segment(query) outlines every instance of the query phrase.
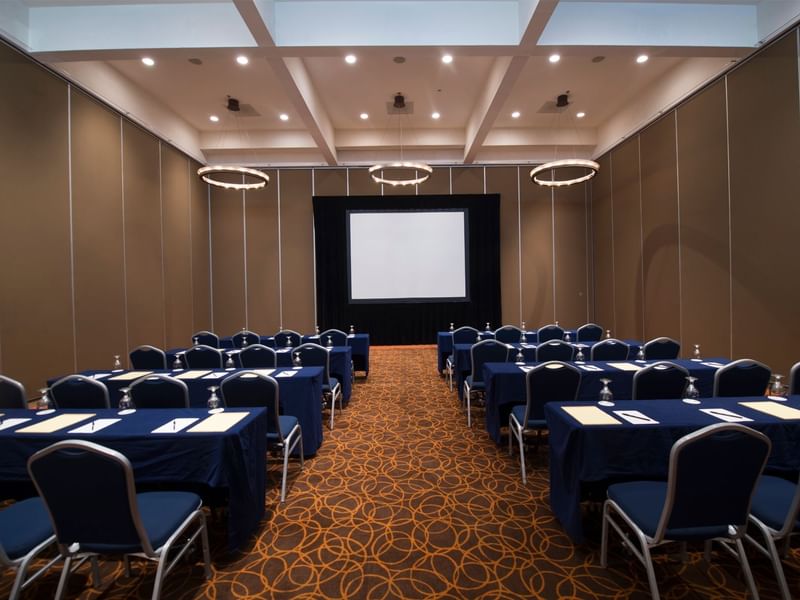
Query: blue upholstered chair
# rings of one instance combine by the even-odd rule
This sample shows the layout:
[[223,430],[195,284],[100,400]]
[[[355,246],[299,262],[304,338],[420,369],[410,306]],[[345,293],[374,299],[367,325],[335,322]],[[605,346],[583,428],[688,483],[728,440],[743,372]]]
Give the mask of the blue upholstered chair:
[[455,344],[461,344],[468,343],[472,344],[481,341],[480,333],[474,327],[464,326],[455,330],[452,334],[453,353],[447,357],[445,365],[445,371],[448,381],[450,391],[453,391],[453,382],[455,378]]
[[190,369],[218,369],[223,368],[223,354],[219,349],[204,345],[196,345],[187,349],[183,355],[186,367]]
[[483,377],[483,364],[489,362],[507,362],[510,350],[507,345],[498,341],[489,339],[474,344],[470,349],[471,361],[471,372],[464,380],[464,400],[466,404],[467,419],[468,427],[471,427],[471,407],[473,395],[483,395],[486,389]]
[[688,434],[674,443],[669,456],[667,481],[637,481],[610,485],[604,505],[601,550],[601,565],[607,566],[609,526],[618,533],[623,543],[646,568],[652,599],[658,600],[659,594],[650,552],[652,548],[668,542],[719,541],[738,558],[747,584],[754,599],[758,596],[742,543],[754,490],[771,450],[771,443],[765,435],[739,424],[718,423]]
[[595,343],[591,346],[590,355],[592,361],[626,360],[629,353],[629,344],[613,338],[609,338]]
[[[328,329],[320,334],[319,339],[319,344],[327,347],[329,338],[333,346],[349,346],[350,344],[348,334],[343,331],[336,329]],[[351,357],[350,370],[351,382],[355,380],[355,371],[354,364]]]
[[120,453],[91,442],[79,440],[65,440],[38,451],[28,461],[28,471],[49,513],[64,566],[55,598],[62,599],[70,573],[87,559],[93,559],[98,555],[124,555],[127,575],[131,556],[158,562],[152,598],[159,599],[164,578],[192,547],[197,538],[201,537],[206,577],[210,576],[209,552],[204,513],[201,509],[202,501],[196,494],[187,492],[160,492],[136,493],[133,469],[127,458]]
[[[781,563],[781,557],[785,557],[789,548],[790,537],[800,532],[800,485],[779,477],[762,475],[757,484],[750,509],[750,521],[762,536],[763,544],[749,534],[745,537],[757,550],[769,558],[773,567],[783,600],[793,600]],[[781,544],[780,552],[776,545]]]
[[104,384],[94,379],[81,375],[76,374],[63,377],[51,385],[50,392],[55,408],[64,409],[102,409],[110,407],[108,390]]
[[343,402],[342,398],[341,385],[337,379],[330,376],[330,354],[325,348],[317,344],[307,343],[299,346],[292,351],[293,356],[298,356],[301,362],[302,366],[316,366],[323,367],[323,381],[322,385],[323,397],[323,401],[330,409],[330,429],[332,430],[334,426],[335,403],[338,399],[340,411],[343,409]]
[[687,383],[686,379],[689,375],[689,371],[683,367],[669,362],[663,361],[646,366],[635,373],[633,377],[632,392],[632,400],[643,399],[645,400],[681,398]]
[[680,343],[673,339],[666,337],[657,337],[645,343],[642,348],[645,360],[669,360],[678,359],[680,352]]
[[299,443],[300,450],[299,455],[301,467],[303,467],[303,450],[302,431],[297,417],[280,414],[279,385],[274,378],[247,371],[240,371],[226,378],[220,386],[223,400],[227,407],[266,407],[268,420],[267,435],[268,448],[277,449],[282,452],[283,465],[280,496],[281,502],[285,502],[289,455]]
[[738,359],[718,369],[714,375],[713,396],[718,397],[726,397],[757,396],[764,395],[771,377],[771,370],[765,364],[749,359]]
[[494,339],[505,344],[513,344],[523,342],[522,337],[523,333],[521,329],[512,325],[505,325],[494,331]]
[[[302,335],[296,331],[290,330],[279,330],[274,336],[275,348],[282,348],[290,345],[293,347],[299,347],[302,343]],[[290,340],[292,344],[288,344]]]
[[23,409],[27,407],[27,397],[25,389],[22,383],[8,377],[0,375],[0,408],[5,409]]
[[576,336],[576,342],[597,342],[602,338],[603,330],[599,325],[592,323],[587,323],[577,329]]
[[203,330],[198,332],[194,333],[192,337],[193,345],[205,345],[209,346],[213,348],[219,348],[220,344],[219,337],[212,332]]
[[794,395],[800,394],[800,361],[792,367],[790,371],[789,384],[789,394]]
[[164,351],[151,345],[140,345],[129,353],[130,362],[133,369],[148,369],[163,370],[167,369],[167,359]]
[[242,348],[254,344],[260,343],[260,336],[254,332],[244,329],[232,336],[232,342],[235,348]]
[[538,328],[537,337],[537,343],[541,344],[541,343],[553,340],[562,340],[564,336],[564,329],[554,323]]
[[58,561],[60,556],[52,559],[29,577],[27,576],[29,564],[56,541],[46,507],[40,498],[36,497],[13,503],[0,511],[0,569],[10,568],[16,570],[16,576],[9,595],[9,600],[17,600],[21,592]]
[[540,341],[536,348],[536,362],[559,361],[569,361],[573,360],[575,349],[573,345],[558,339],[554,339],[542,343]]
[[277,355],[274,349],[260,344],[254,344],[243,348],[239,354],[239,358],[241,366],[248,369],[257,368],[277,368]]
[[581,380],[581,372],[577,367],[558,361],[549,361],[536,366],[526,374],[526,403],[513,406],[509,418],[509,454],[512,454],[512,443],[515,438],[519,445],[521,473],[522,481],[526,484],[526,467],[524,445],[525,436],[535,432],[538,438],[540,431],[547,428],[544,412],[544,404],[553,401],[572,401],[576,400]]
[[132,402],[137,409],[162,408],[189,408],[189,396],[188,387],[185,382],[165,374],[155,374],[139,378],[130,385],[129,394]]

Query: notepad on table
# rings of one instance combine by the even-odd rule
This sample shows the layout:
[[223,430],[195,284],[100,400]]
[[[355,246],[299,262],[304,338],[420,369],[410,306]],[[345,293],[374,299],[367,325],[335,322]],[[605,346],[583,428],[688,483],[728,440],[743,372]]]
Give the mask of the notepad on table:
[[189,370],[175,376],[175,378],[183,380],[190,380],[197,379],[206,375],[212,371],[206,370]]
[[748,422],[753,420],[723,408],[710,408],[708,409],[700,409],[700,411],[705,413],[718,419],[725,422]]
[[29,418],[11,418],[9,419],[5,419],[0,422],[0,431],[12,428],[32,419]]
[[594,365],[578,364],[579,368],[583,369],[583,370],[595,372],[600,371],[603,369],[596,365]]
[[626,362],[607,362],[608,365],[623,371],[639,371],[642,367],[638,365],[632,363]]
[[193,423],[199,420],[199,418],[193,417],[191,418],[176,418],[169,421],[163,425],[151,431],[151,433],[159,433],[163,434],[174,433],[178,433]]
[[739,402],[742,406],[786,420],[800,419],[800,410],[786,405],[771,401],[750,401],[746,402]]
[[266,376],[270,376],[273,372],[274,373],[276,369],[253,369],[252,371],[260,375]]
[[612,412],[619,417],[632,424],[658,424],[658,421],[637,410],[618,410]]
[[97,373],[93,375],[91,375],[91,378],[98,380],[100,380],[109,376],[111,374],[109,373]]
[[219,433],[227,431],[248,415],[250,413],[244,412],[224,412],[211,415],[187,430],[187,432]]
[[201,378],[205,380],[212,379],[219,379],[228,375],[230,373],[226,372],[213,372],[206,375]]
[[724,366],[722,363],[707,361],[705,362],[701,362],[702,365],[711,367],[716,368],[720,368]]
[[68,414],[62,414],[23,428],[16,430],[16,433],[53,433],[95,416],[96,413],[72,413]]
[[534,366],[526,365],[522,366],[519,366],[520,370],[526,373],[530,371],[534,368]]
[[583,425],[603,425],[622,424],[619,420],[595,406],[565,406],[561,408],[576,420]]
[[71,430],[67,433],[74,434],[90,434],[101,430],[121,420],[118,418],[100,418],[80,426],[80,427]]
[[298,371],[292,370],[284,370],[274,376],[276,377],[290,377],[294,376],[297,372]]
[[128,371],[130,372],[123,373],[110,378],[109,381],[123,381],[134,380],[147,375],[151,375],[152,371]]

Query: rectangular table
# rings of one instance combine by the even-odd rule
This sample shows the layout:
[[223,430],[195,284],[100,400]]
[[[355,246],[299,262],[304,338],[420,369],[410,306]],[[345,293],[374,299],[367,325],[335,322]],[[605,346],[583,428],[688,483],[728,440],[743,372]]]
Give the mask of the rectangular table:
[[[486,407],[486,429],[492,439],[497,443],[501,442],[501,427],[507,426],[510,412],[513,405],[526,403],[525,380],[525,372],[515,363],[485,363],[484,368],[484,378],[486,385],[485,403]],[[581,370],[581,382],[578,394],[578,400],[596,402],[602,387],[599,379],[606,378],[611,380],[609,386],[616,400],[630,399],[632,395],[632,384],[634,371],[622,370],[612,366],[606,361],[587,361],[580,364],[572,362]],[[713,379],[717,368],[708,363],[726,364],[729,360],[717,358],[706,361],[697,361],[689,359],[678,359],[670,361],[686,368],[691,375],[698,378],[695,385],[703,397],[711,396],[713,389]],[[631,364],[641,367],[661,361],[625,361]],[[599,367],[600,371],[586,371],[593,366]]]
[[[297,417],[302,428],[304,452],[307,457],[315,454],[321,445],[323,440],[321,401],[322,393],[322,367],[304,367],[300,369],[279,369],[272,373],[279,385],[281,407],[284,414]],[[209,370],[211,374],[200,378],[183,380],[187,385],[189,393],[189,401],[192,408],[206,407],[210,393],[207,387],[218,386],[226,376],[238,370]],[[109,390],[110,404],[116,408],[122,395],[121,389],[130,385],[131,381],[115,380],[114,376],[129,372],[111,373],[107,371],[85,371],[80,374],[89,376],[108,375],[99,379]],[[187,371],[178,371],[151,371],[175,376]],[[290,377],[276,376],[283,371],[293,371],[296,373]],[[48,386],[52,385],[58,378],[48,380]]]
[[[0,419],[7,423],[10,418],[31,418],[26,422],[0,431],[0,487],[29,482],[27,460],[33,453],[58,441],[66,439],[86,439],[121,452],[132,463],[136,484],[185,485],[192,490],[197,486],[226,490],[228,495],[228,544],[231,549],[242,547],[256,530],[264,514],[266,482],[266,442],[267,420],[266,410],[258,408],[230,411],[247,413],[246,417],[226,432],[203,433],[184,430],[176,433],[154,434],[153,430],[175,418],[197,418],[198,422],[209,416],[205,409],[169,409],[139,410],[132,414],[119,416],[117,410],[58,410],[47,416],[37,416],[33,410],[2,410]],[[17,430],[59,415],[70,413],[95,413],[94,417],[52,433],[17,433]],[[120,418],[120,421],[93,433],[71,435],[69,431],[97,418]]]
[[[619,479],[649,479],[666,480],[669,453],[673,443],[682,436],[707,425],[722,422],[699,409],[724,408],[752,420],[743,424],[763,432],[772,440],[772,451],[767,466],[788,469],[800,469],[800,420],[783,420],[741,405],[741,402],[764,401],[769,399],[762,396],[750,398],[705,398],[700,405],[687,405],[680,400],[644,400],[615,402],[615,407],[601,408],[609,415],[618,410],[637,410],[659,423],[633,425],[621,419],[619,425],[583,425],[563,410],[564,406],[576,406],[581,403],[549,403],[544,407],[549,430],[550,466],[550,508],[573,541],[578,544],[584,540],[581,513],[581,484]],[[800,396],[792,396],[784,405],[800,409]]]

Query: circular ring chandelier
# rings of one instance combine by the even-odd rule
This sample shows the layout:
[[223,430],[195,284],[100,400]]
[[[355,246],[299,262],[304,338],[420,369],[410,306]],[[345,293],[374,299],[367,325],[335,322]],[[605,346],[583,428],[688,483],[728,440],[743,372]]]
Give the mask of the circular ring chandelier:
[[[425,163],[417,162],[404,161],[402,162],[382,163],[374,165],[367,170],[374,182],[395,186],[416,185],[424,182],[429,178],[433,171],[432,167]],[[402,179],[394,179],[382,177],[381,172],[385,169],[392,169],[409,172],[409,176]],[[423,175],[417,176],[419,171],[423,171]]]
[[[269,176],[262,171],[245,167],[231,166],[207,166],[198,169],[197,173],[203,181],[211,185],[227,189],[240,190],[254,190],[263,188],[269,183]],[[231,183],[215,179],[214,175],[228,174],[241,175],[255,180],[248,183]]]
[[[530,177],[533,182],[539,185],[551,187],[558,187],[569,186],[589,180],[596,175],[600,167],[598,163],[592,160],[578,159],[564,159],[546,163],[532,169],[530,173]],[[544,171],[555,171],[569,168],[584,168],[590,171],[584,175],[570,179],[565,179],[561,180],[555,179],[555,173],[550,180],[537,176]]]

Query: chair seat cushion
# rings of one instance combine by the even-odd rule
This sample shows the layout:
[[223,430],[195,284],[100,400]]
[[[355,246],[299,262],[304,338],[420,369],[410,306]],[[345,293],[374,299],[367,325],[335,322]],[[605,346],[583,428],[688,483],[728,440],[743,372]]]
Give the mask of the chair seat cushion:
[[0,542],[9,558],[14,560],[23,556],[35,547],[53,535],[52,529],[48,513],[41,499],[37,497],[17,502],[0,511]]
[[[289,436],[291,432],[298,423],[297,417],[288,415],[279,415],[279,423],[281,435],[284,439]],[[279,438],[277,432],[267,432],[267,439],[271,441],[277,441]]]
[[[770,528],[776,530],[781,530],[788,513],[797,488],[794,483],[778,477],[763,475],[759,480],[752,499],[751,514],[757,518]],[[798,530],[798,523],[795,523],[795,530]]]
[[511,412],[519,424],[524,424],[524,428],[527,429],[546,428],[547,426],[546,420],[542,419],[529,419],[526,425],[524,423],[526,404],[519,404],[512,407],[512,411]]
[[324,392],[329,392],[336,391],[340,386],[339,381],[334,377],[329,377],[329,382],[326,384],[323,383],[322,388]]
[[484,381],[473,381],[472,375],[468,375],[465,379],[465,384],[469,387],[471,391],[485,391],[486,387]]

